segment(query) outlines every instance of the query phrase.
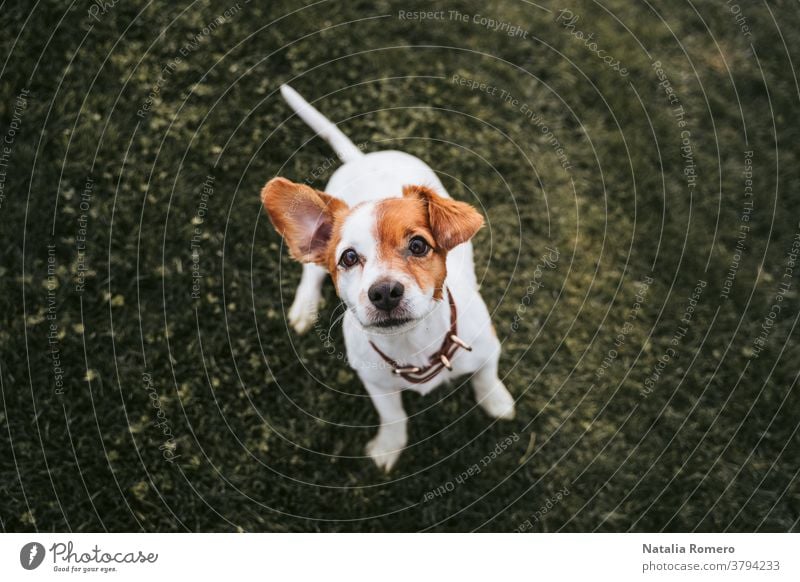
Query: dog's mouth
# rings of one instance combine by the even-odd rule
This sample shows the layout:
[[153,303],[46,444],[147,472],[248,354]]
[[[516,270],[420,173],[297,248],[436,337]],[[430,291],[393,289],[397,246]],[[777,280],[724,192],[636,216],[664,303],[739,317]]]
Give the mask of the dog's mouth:
[[356,312],[356,316],[363,329],[376,333],[394,333],[405,329],[419,321],[419,317],[410,307],[405,301],[390,311],[385,311],[372,308],[372,306],[365,306],[364,312],[361,315]]
[[375,327],[383,329],[388,329],[400,327],[405,325],[413,321],[413,319],[409,317],[387,317],[370,323],[370,327]]
[[374,311],[372,313],[368,313],[362,325],[366,328],[379,332],[394,331],[404,327],[418,320],[405,308],[399,308],[387,313]]

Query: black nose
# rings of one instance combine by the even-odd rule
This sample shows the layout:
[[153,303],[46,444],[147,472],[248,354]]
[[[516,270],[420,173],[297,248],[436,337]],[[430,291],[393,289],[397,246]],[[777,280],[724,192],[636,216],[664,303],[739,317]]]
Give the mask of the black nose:
[[391,311],[399,304],[404,292],[404,287],[399,281],[382,281],[372,285],[368,291],[368,297],[375,307],[384,311]]

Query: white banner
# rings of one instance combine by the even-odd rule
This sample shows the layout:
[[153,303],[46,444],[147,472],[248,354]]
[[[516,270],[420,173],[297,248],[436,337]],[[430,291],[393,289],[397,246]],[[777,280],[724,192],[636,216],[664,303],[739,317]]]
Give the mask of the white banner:
[[793,534],[353,534],[6,534],[0,536],[0,579],[5,580],[167,580],[187,575],[207,579],[321,580],[327,582],[390,581],[447,580],[492,582],[496,580],[545,580],[553,578],[569,580],[707,580],[768,581],[800,580],[800,537]]

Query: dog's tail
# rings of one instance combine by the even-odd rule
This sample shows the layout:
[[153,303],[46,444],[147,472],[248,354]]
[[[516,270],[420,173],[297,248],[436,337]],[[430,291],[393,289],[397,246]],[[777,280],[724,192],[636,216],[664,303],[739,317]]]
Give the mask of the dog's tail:
[[339,158],[346,163],[357,159],[365,154],[333,123],[324,116],[288,85],[284,84],[280,88],[283,97],[289,105],[298,115],[305,122],[321,137],[330,144]]

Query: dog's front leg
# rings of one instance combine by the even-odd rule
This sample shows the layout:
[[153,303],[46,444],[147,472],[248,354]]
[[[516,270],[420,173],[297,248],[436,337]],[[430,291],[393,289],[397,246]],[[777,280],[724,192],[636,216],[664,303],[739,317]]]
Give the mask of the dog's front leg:
[[366,452],[373,460],[379,468],[388,473],[395,464],[407,442],[407,416],[403,408],[402,402],[401,391],[394,389],[385,389],[377,386],[366,384],[366,388],[379,415],[381,424],[375,437],[367,444]]
[[500,353],[499,343],[495,350],[480,369],[476,371],[472,379],[473,387],[477,403],[493,418],[509,420],[515,417],[515,403],[514,399],[498,376],[498,365]]
[[321,299],[321,288],[328,273],[326,270],[314,264],[308,263],[303,265],[302,277],[297,289],[294,301],[288,313],[289,322],[298,334],[303,334],[315,324]]

